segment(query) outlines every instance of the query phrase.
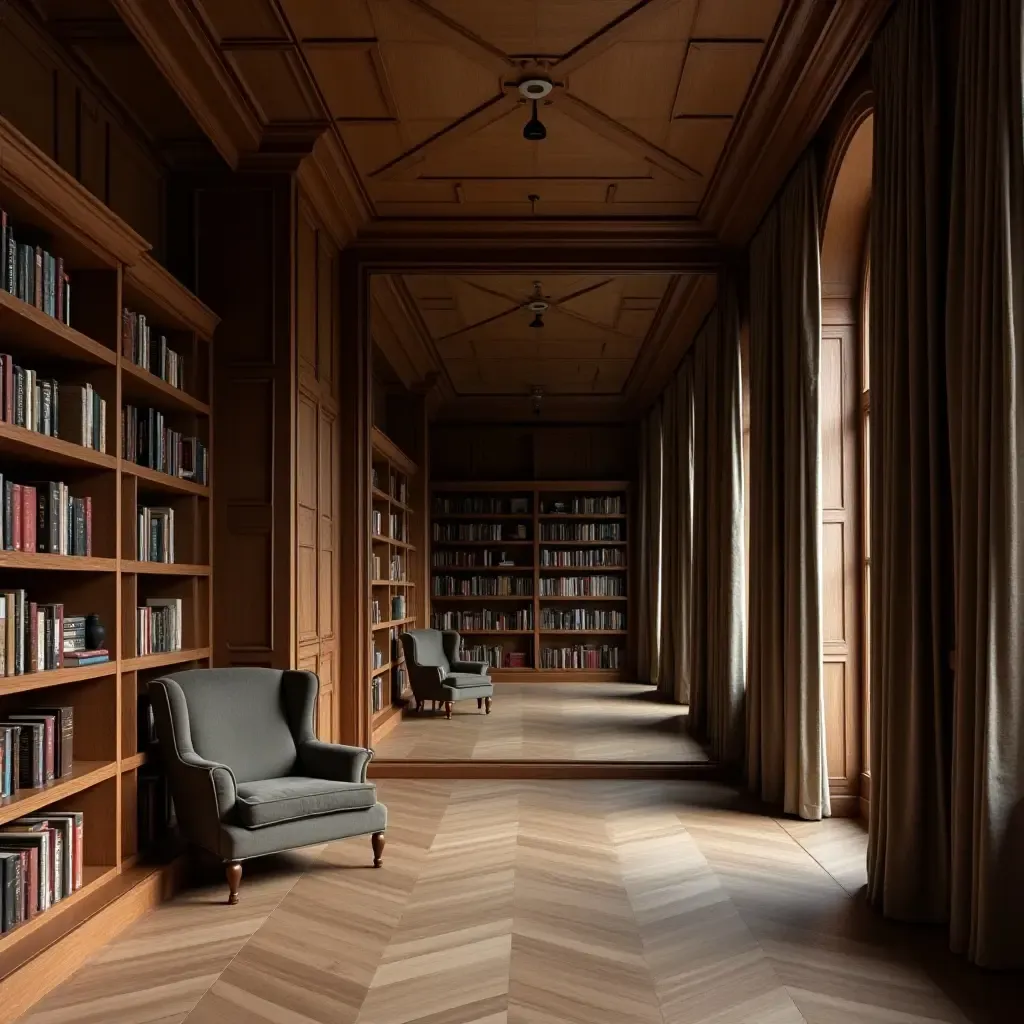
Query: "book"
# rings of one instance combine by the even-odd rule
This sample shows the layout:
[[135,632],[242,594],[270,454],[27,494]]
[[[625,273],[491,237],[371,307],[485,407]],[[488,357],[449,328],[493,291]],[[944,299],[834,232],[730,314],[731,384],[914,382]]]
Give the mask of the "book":
[[65,821],[66,853],[65,859],[66,871],[65,896],[81,888],[84,883],[84,813],[80,811],[48,811],[45,818],[56,824]]
[[67,814],[53,813],[46,813],[37,815],[27,815],[18,820],[25,825],[40,825],[52,831],[51,836],[53,843],[54,870],[53,885],[54,903],[71,895],[74,890],[74,876],[76,825],[75,819]]
[[37,867],[34,878],[30,879],[30,883],[34,883],[35,909],[36,913],[46,911],[52,904],[52,875],[53,865],[51,849],[50,830],[16,822],[0,825],[0,850],[12,851],[26,849],[33,850]]
[[[28,715],[52,718],[55,724],[54,741],[55,774],[58,778],[72,775],[73,764],[74,706],[49,707],[31,708],[26,711]],[[19,721],[18,715],[10,716],[15,721]]]
[[0,903],[0,930],[5,933],[11,930],[23,919],[24,907],[21,890],[21,860],[20,853],[16,851],[0,851]]

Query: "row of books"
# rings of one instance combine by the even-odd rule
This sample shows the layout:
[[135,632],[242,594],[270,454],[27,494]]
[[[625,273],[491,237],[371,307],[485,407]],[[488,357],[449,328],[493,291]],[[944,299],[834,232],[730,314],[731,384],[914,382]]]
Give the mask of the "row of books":
[[471,662],[481,662],[493,667],[505,667],[505,660],[502,645],[476,645],[468,646],[463,644],[460,650],[460,660]]
[[145,605],[137,607],[136,628],[136,656],[179,651],[183,649],[183,619],[181,598],[148,598]]
[[374,536],[384,536],[382,521],[383,523],[382,513],[378,510],[375,509],[371,511],[371,530]]
[[0,209],[0,288],[65,324],[70,326],[70,278],[62,257],[54,257],[46,248],[48,243],[41,233],[28,227],[15,226],[7,211]]
[[156,507],[138,506],[138,512],[137,559],[141,561],[171,563],[175,563],[175,547],[174,543],[175,523],[175,513],[172,507]]
[[533,611],[532,606],[524,609],[495,611],[491,609],[457,610],[431,612],[431,628],[445,630],[485,630],[516,631],[533,630]]
[[432,503],[432,512],[437,515],[461,515],[476,514],[499,515],[530,515],[530,499],[526,497],[460,496],[446,497],[436,496]]
[[505,575],[460,577],[434,575],[432,579],[432,592],[434,596],[514,596],[531,597],[533,592],[533,581],[531,576],[517,576]]
[[626,615],[623,611],[585,608],[571,608],[549,607],[540,609],[541,629],[564,630],[626,630]]
[[484,549],[478,552],[454,551],[445,550],[432,552],[432,565],[436,567],[455,568],[468,568],[494,566],[528,569],[532,566],[516,566],[514,556],[505,550],[496,550]]
[[540,580],[540,596],[599,597],[623,597],[626,592],[626,581],[621,575],[608,576],[600,575],[587,576],[545,577]]
[[617,669],[625,667],[624,651],[619,647],[607,645],[574,645],[565,647],[542,647],[541,652],[541,667],[547,669]]
[[623,499],[621,495],[609,496],[586,496],[576,496],[568,499],[541,501],[541,514],[582,514],[611,515],[623,513]]
[[483,541],[528,540],[527,524],[523,523],[514,524],[492,523],[444,523],[434,522],[432,526],[432,539],[436,541]]
[[384,706],[385,694],[390,692],[388,681],[381,676],[376,676],[371,679],[370,691],[371,709],[371,713],[375,713],[381,710]]
[[559,522],[559,523],[541,523],[541,541],[566,541],[570,540],[589,541],[621,541],[623,537],[622,525],[618,523],[599,523]]
[[164,414],[157,410],[126,405],[122,413],[123,458],[132,463],[205,485],[208,481],[208,449],[197,438],[188,436],[167,426]]
[[70,776],[73,770],[73,749],[74,719],[73,706],[32,708],[10,713],[0,719],[0,796],[6,798],[16,795],[20,789],[38,789],[58,778]]
[[0,494],[3,498],[0,513],[0,548],[9,551],[39,552],[66,555],[87,556],[92,554],[92,499],[88,496],[80,498],[70,495],[67,484],[57,481],[47,481],[31,484],[16,484],[0,472]]
[[375,646],[372,648],[372,666],[373,670],[381,668],[385,661],[385,653]]
[[82,811],[48,810],[35,815],[29,815],[0,826],[0,922],[5,933],[44,912],[82,887],[84,879],[84,815]]
[[166,336],[162,334],[154,336],[146,315],[132,311],[125,307],[122,313],[122,354],[134,364],[147,370],[173,386],[180,389],[184,387],[184,362],[180,354],[169,348]]
[[404,478],[392,473],[390,476],[390,496],[395,500],[403,504],[408,504],[407,482]]
[[90,384],[61,384],[54,378],[40,378],[35,371],[18,366],[9,354],[0,354],[0,420],[36,433],[59,438],[102,452],[106,452],[106,402]]
[[86,650],[85,616],[66,617],[62,603],[38,603],[30,600],[25,589],[0,592],[0,676],[13,676],[96,663],[108,660],[106,652]]
[[382,580],[386,579],[392,582],[405,582],[406,576],[404,557],[400,552],[393,552],[390,558],[388,576],[382,575],[383,569],[383,560],[379,554],[373,554],[371,567],[372,571],[371,580]]
[[404,529],[404,515],[397,513],[389,513],[389,535],[394,539],[401,540],[405,540]]
[[540,554],[540,563],[542,568],[557,567],[621,567],[625,565],[625,555],[623,549],[600,549],[568,550],[560,550],[541,549]]

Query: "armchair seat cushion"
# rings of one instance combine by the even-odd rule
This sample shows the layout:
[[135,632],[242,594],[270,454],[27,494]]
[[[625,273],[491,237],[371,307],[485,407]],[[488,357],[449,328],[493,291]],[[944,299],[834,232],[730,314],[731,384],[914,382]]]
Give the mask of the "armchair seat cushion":
[[343,782],[300,776],[287,776],[278,778],[242,783],[237,786],[236,810],[238,823],[244,827],[252,829],[294,820],[345,811],[365,810],[374,806],[376,799],[375,784],[363,782]]
[[447,674],[443,680],[443,685],[455,688],[468,687],[477,687],[488,684],[490,681],[489,677],[474,673],[452,672]]

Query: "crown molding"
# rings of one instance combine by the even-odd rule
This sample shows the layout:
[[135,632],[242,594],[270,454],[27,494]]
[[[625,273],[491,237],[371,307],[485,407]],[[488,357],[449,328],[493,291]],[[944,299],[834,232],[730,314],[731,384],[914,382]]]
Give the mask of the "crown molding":
[[853,2],[822,3],[818,0],[795,0],[784,9],[700,210],[700,222],[727,246],[743,246],[748,241],[796,160],[813,138],[877,32],[893,0],[857,0]]
[[358,233],[371,219],[372,211],[366,201],[338,139],[333,131],[324,130],[317,139],[311,151],[298,168],[299,182],[311,198],[338,246],[343,247],[351,243]]

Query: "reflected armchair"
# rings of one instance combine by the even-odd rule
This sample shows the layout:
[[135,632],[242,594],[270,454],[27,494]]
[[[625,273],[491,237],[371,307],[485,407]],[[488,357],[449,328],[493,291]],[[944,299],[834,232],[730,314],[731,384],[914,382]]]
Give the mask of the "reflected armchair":
[[478,708],[485,708],[485,713],[490,715],[493,695],[493,684],[488,673],[489,666],[482,662],[465,662],[458,659],[462,641],[458,632],[429,629],[404,631],[400,638],[402,643],[417,711],[421,711],[425,700],[443,703],[446,719],[451,719],[453,703],[476,697]]

